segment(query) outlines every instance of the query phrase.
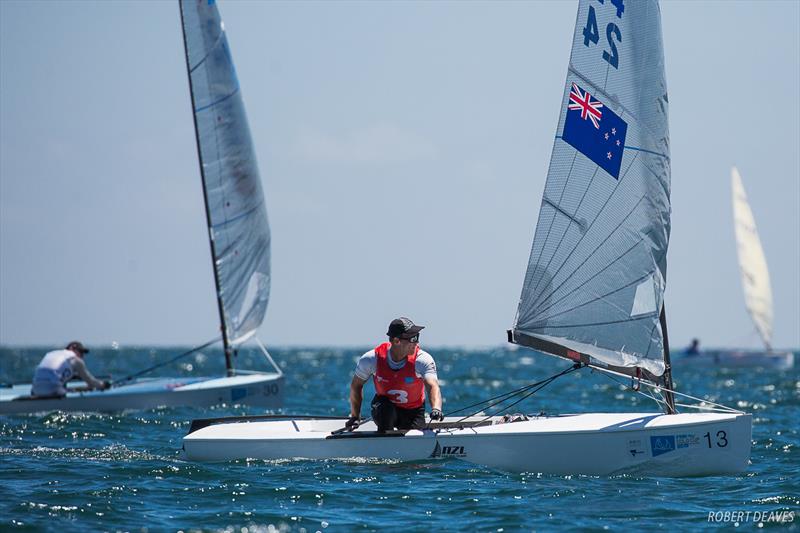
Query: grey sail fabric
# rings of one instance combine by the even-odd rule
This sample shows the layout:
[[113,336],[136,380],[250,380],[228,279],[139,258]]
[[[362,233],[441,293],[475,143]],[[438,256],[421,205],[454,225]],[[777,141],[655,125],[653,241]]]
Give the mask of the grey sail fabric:
[[656,0],[580,0],[569,68],[548,174],[526,275],[513,330],[513,338],[539,339],[589,356],[592,365],[640,368],[658,377],[664,373],[663,338],[659,321],[666,279],[666,258],[670,229],[670,170],[667,97],[659,6]]
[[270,235],[264,197],[238,81],[220,15],[213,0],[181,0],[180,4],[196,129],[221,318],[227,343],[234,346],[253,335],[262,322],[267,308],[270,289]]

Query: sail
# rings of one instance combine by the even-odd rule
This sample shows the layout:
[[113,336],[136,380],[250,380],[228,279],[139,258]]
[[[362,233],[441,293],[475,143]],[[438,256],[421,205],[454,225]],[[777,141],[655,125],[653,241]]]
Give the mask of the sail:
[[766,260],[757,231],[755,221],[738,171],[734,166],[731,171],[733,212],[739,264],[746,306],[766,347],[770,349],[771,345],[773,312],[772,307],[772,295],[769,275]]
[[552,154],[529,261],[513,330],[509,332],[510,341],[596,365],[647,371],[657,377],[666,372],[663,356],[664,340],[659,322],[666,279],[666,256],[670,230],[670,169],[667,94],[658,1],[580,0],[572,50]]
[[270,289],[270,234],[260,179],[239,85],[220,15],[213,0],[181,0],[180,5],[196,132],[220,312],[224,338],[228,345],[235,345],[249,338],[262,323],[266,311]]

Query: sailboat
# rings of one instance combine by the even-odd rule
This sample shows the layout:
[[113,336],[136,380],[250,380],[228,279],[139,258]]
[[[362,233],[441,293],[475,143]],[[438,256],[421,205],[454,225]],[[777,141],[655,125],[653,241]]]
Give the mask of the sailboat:
[[794,366],[794,354],[790,352],[782,352],[772,350],[773,310],[771,284],[765,255],[760,240],[752,211],[749,204],[739,171],[735,166],[731,168],[731,178],[733,214],[738,260],[746,307],[764,346],[764,350],[705,350],[696,354],[685,356],[681,361],[690,364],[699,363],[727,367],[757,367],[786,370]]
[[569,68],[552,155],[528,267],[514,325],[508,333],[509,342],[568,360],[572,365],[556,375],[488,403],[486,409],[506,399],[529,395],[561,376],[587,368],[630,380],[635,387],[649,387],[665,412],[571,414],[561,416],[474,413],[429,423],[426,429],[378,433],[372,421],[351,432],[344,431],[345,419],[247,417],[195,420],[183,441],[183,452],[189,460],[218,461],[245,458],[260,459],[362,457],[403,460],[456,459],[503,470],[563,474],[606,475],[624,473],[672,476],[711,475],[739,472],[747,467],[751,448],[752,416],[720,405],[698,413],[678,413],[671,373],[664,304],[667,247],[670,227],[670,164],[667,116],[668,105],[661,37],[660,10],[657,1],[580,0]]
[[[0,415],[58,410],[65,411],[111,411],[169,406],[207,406],[222,403],[243,403],[271,408],[282,406],[284,376],[282,371],[255,335],[264,318],[270,293],[270,235],[263,193],[239,85],[221,19],[215,4],[207,0],[180,0],[180,8],[186,61],[204,198],[227,375],[214,377],[148,378],[124,379],[108,390],[87,391],[84,382],[69,382],[67,395],[62,398],[30,398],[31,384],[23,384],[0,388]],[[237,370],[234,366],[234,358],[241,345],[252,338],[271,369],[267,371]],[[209,343],[192,350],[205,348]]]

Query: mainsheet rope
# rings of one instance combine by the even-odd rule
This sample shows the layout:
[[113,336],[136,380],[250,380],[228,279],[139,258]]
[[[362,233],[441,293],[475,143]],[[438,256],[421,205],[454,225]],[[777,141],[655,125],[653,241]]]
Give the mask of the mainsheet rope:
[[[482,401],[467,406],[445,414],[445,416],[461,412],[471,408],[485,405],[487,406],[463,417],[454,423],[462,422],[486,409],[490,409],[511,399],[516,396],[522,396],[516,401],[501,408],[508,409],[528,398],[554,381],[558,378],[577,370],[585,367],[582,363],[577,363],[569,368],[546,379]],[[491,418],[495,414],[489,414],[484,420]],[[427,426],[430,427],[430,421]]]
[[137,377],[144,375],[154,370],[172,363],[180,359],[205,348],[219,342],[220,338],[216,337],[211,340],[201,345],[194,347],[187,351],[167,361],[157,364],[138,372],[116,380],[112,382],[111,387],[114,387],[126,382],[130,381]]

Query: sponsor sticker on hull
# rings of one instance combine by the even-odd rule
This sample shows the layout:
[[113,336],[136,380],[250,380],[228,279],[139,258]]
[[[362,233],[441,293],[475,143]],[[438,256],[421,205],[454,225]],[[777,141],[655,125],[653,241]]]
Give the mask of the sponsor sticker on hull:
[[652,456],[655,457],[676,450],[676,439],[674,435],[669,435],[667,436],[651,436],[650,441]]

